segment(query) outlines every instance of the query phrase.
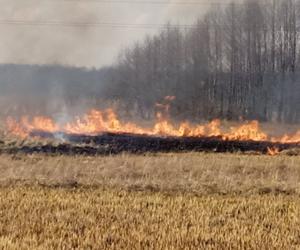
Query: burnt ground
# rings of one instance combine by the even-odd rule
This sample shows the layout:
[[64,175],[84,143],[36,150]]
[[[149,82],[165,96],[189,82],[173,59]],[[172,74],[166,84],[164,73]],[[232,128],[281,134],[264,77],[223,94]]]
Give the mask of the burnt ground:
[[[125,153],[142,154],[146,153],[195,152],[212,152],[223,153],[227,152],[232,153],[240,152],[244,153],[249,152],[264,154],[268,154],[268,148],[272,149],[275,148],[279,150],[279,152],[296,148],[300,148],[300,143],[287,144],[267,142],[265,141],[258,142],[254,141],[225,141],[217,137],[205,138],[183,137],[159,137],[139,135],[106,133],[98,136],[76,135],[60,133],[58,134],[53,134],[36,131],[31,134],[32,137],[39,137],[45,139],[45,142],[33,143],[8,144],[4,142],[0,143],[0,153],[13,154],[21,153],[28,154],[42,153],[45,154],[78,155],[104,155]],[[56,140],[56,143],[50,142],[46,142],[50,140]],[[57,143],[57,138],[61,139]]]

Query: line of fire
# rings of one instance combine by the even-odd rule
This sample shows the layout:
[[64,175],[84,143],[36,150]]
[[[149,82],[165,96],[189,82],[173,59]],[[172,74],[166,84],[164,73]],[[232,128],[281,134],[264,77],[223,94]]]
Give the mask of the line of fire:
[[8,117],[6,121],[7,133],[24,139],[29,138],[50,139],[79,144],[90,145],[107,146],[104,148],[93,148],[81,147],[82,151],[71,146],[67,147],[55,148],[50,146],[42,148],[23,149],[24,151],[35,152],[43,151],[53,153],[64,153],[101,154],[128,152],[135,153],[162,152],[200,151],[223,152],[247,152],[249,151],[272,155],[276,155],[284,150],[300,147],[300,130],[294,134],[287,134],[276,137],[272,137],[262,130],[258,121],[247,121],[235,126],[223,130],[222,122],[217,119],[205,124],[192,124],[188,122],[183,122],[179,124],[174,124],[169,115],[169,110],[172,103],[176,98],[175,96],[166,96],[162,103],[156,103],[156,120],[151,127],[143,127],[131,122],[122,122],[112,108],[104,111],[93,109],[81,117],[76,117],[72,120],[64,124],[59,124],[52,118],[39,116],[30,118],[26,116],[16,119]]

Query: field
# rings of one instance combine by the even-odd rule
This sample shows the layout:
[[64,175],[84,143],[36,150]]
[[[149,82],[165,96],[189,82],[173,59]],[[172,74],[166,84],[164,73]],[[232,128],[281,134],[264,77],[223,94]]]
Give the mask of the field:
[[79,157],[30,155],[0,155],[0,248],[7,249],[192,249],[243,249],[247,248],[260,249],[294,249],[300,247],[300,158],[283,155],[274,157],[257,155],[187,153],[187,154],[125,155],[98,157]]
[[293,157],[282,155],[274,157],[260,155],[188,153],[184,154],[175,154],[123,155],[96,157],[76,156],[78,157],[64,156],[29,155],[0,155],[0,186],[23,185],[37,185],[49,187],[98,187],[143,191],[166,192],[186,192],[200,195],[211,194],[231,195],[236,194],[258,194],[265,193],[278,194],[283,193],[300,195],[300,156]]
[[197,196],[185,194],[169,194],[159,193],[122,191],[90,188],[69,190],[60,188],[56,189],[36,187],[23,187],[21,188],[7,188],[1,189],[0,246],[9,249],[69,249],[73,248],[86,249],[192,249],[226,248],[289,249],[300,245],[300,225],[299,221],[300,209],[299,199],[283,195],[255,196],[246,197],[242,196],[221,196],[217,195],[205,196]]

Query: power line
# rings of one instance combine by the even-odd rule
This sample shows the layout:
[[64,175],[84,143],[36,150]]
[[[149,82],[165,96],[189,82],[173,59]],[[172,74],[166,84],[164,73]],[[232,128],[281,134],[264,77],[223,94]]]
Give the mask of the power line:
[[167,24],[147,24],[125,23],[119,23],[97,22],[76,22],[54,21],[38,21],[16,20],[0,20],[0,25],[9,25],[32,26],[51,26],[72,27],[76,27],[78,28],[83,27],[96,28],[100,27],[105,28],[111,28],[128,29],[126,28],[135,29],[157,29],[178,28],[183,28],[181,29],[192,28],[196,26],[197,25],[191,24],[179,25]]
[[106,3],[119,4],[143,4],[164,5],[204,5],[208,6],[215,5],[228,5],[232,3],[232,1],[211,1],[207,2],[201,1],[162,1],[164,0],[158,1],[154,1],[146,0],[142,1],[132,0],[85,0],[51,0],[47,1],[45,0],[45,2],[52,3],[52,2],[59,3],[83,3],[81,2],[88,3],[101,3],[108,4]]
[[[71,21],[54,21],[32,20],[23,20],[19,19],[19,20],[0,19],[0,25],[28,26],[49,26],[59,27],[82,28],[105,28],[128,29],[167,29],[171,28],[186,29],[199,28],[199,23],[189,24],[175,24],[167,23],[163,24],[155,23],[139,23],[141,24],[133,23],[107,22],[87,22],[81,21],[83,22]],[[224,23],[211,23],[207,25],[210,27],[216,27],[229,28],[229,26]],[[280,32],[283,30],[279,29],[278,31]]]

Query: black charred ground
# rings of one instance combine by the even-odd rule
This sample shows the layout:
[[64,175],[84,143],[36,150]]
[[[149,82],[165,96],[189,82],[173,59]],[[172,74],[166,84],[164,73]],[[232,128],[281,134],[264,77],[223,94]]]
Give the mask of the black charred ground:
[[31,133],[32,137],[37,136],[41,138],[53,139],[58,138],[65,141],[58,144],[48,143],[41,145],[27,145],[16,147],[0,148],[0,153],[18,154],[16,153],[35,154],[33,153],[68,155],[104,155],[126,153],[141,154],[150,153],[205,152],[215,152],[222,153],[229,152],[231,153],[240,152],[244,153],[249,152],[254,152],[264,154],[268,154],[268,149],[272,149],[276,148],[279,152],[285,150],[296,148],[300,148],[300,144],[295,143],[291,144],[275,143],[263,141],[259,142],[253,141],[231,141],[223,140],[218,137],[201,138],[191,137],[161,137],[142,135],[105,133],[97,136],[79,135],[60,133],[52,134],[39,131],[35,131]]

